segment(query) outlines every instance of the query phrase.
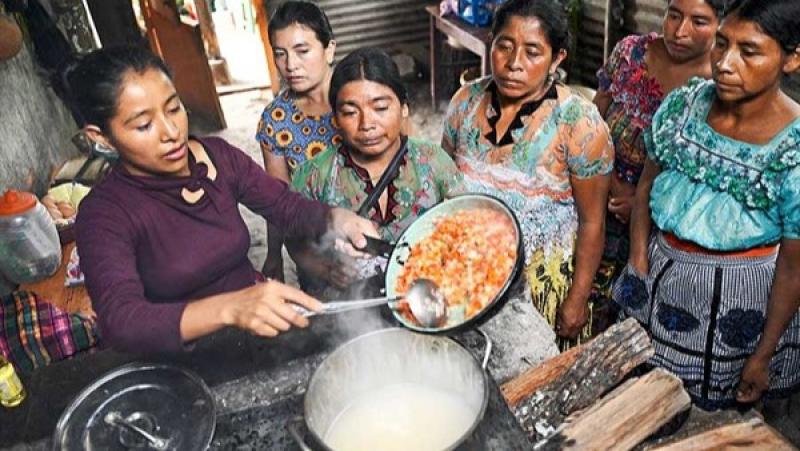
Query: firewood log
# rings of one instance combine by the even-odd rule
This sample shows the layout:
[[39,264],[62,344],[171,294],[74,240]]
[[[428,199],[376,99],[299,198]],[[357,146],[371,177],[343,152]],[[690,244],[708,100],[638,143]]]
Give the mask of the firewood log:
[[676,415],[691,407],[691,399],[684,389],[681,380],[664,369],[656,369],[641,377],[630,379],[621,385],[587,409],[570,416],[555,433],[537,443],[533,448],[539,450],[630,450],[672,419]]
[[592,341],[548,361],[503,385],[502,392],[520,424],[534,442],[549,436],[560,427],[566,417],[577,411],[588,407],[621,381],[632,370],[649,359],[654,351],[646,332],[633,318],[613,326]]

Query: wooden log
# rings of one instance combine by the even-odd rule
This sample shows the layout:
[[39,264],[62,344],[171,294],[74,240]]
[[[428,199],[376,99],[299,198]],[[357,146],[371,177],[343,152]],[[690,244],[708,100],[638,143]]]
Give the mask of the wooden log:
[[503,385],[503,392],[519,423],[535,443],[549,436],[560,427],[566,417],[575,412],[591,405],[623,379],[633,369],[646,361],[653,355],[654,351],[646,332],[633,318],[615,325],[599,336],[566,356],[555,358]]
[[568,418],[556,433],[536,443],[534,450],[630,450],[653,433],[679,413],[691,407],[691,399],[684,389],[681,380],[663,369],[656,369],[639,378],[630,379],[589,408]]
[[688,436],[672,437],[665,443],[645,447],[646,450],[671,451],[707,451],[736,448],[752,450],[793,450],[797,449],[789,443],[776,431],[765,423],[762,418],[754,414],[744,416],[738,415],[727,415],[725,419],[710,426],[691,432]]
[[541,387],[559,377],[573,365],[585,345],[572,348],[547,360],[540,365],[529,369],[512,380],[502,385],[501,391],[508,405],[513,408],[521,401],[525,399]]

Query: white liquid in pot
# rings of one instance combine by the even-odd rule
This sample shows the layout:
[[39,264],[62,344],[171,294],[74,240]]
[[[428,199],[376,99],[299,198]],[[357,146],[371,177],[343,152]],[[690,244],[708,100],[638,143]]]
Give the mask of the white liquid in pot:
[[478,407],[470,405],[456,395],[448,392],[414,384],[395,384],[373,391],[358,398],[339,414],[325,435],[324,442],[336,451],[411,451],[440,451],[453,445],[468,429],[474,420]]

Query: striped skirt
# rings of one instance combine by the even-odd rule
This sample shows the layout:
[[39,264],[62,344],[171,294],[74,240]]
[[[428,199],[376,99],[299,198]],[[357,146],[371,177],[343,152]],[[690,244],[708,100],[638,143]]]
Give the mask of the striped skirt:
[[[650,274],[642,277],[627,266],[614,287],[613,297],[623,310],[622,315],[636,318],[648,330],[656,352],[650,363],[675,373],[681,379],[696,405],[708,410],[734,406],[740,374],[746,360],[754,351],[765,324],[768,299],[773,279],[777,254],[760,257],[713,256],[682,251],[669,245],[660,232],[651,241],[649,249]],[[800,383],[800,316],[796,313],[779,343],[776,353],[770,364],[770,386],[767,397],[787,397]]]

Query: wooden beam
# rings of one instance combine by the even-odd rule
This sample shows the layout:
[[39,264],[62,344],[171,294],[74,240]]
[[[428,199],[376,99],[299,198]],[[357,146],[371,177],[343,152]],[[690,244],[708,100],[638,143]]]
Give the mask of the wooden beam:
[[266,58],[272,91],[273,95],[277,95],[280,89],[280,77],[276,66],[274,60],[273,50],[270,43],[268,26],[269,20],[269,15],[266,9],[264,0],[252,0],[252,4],[256,14],[256,22],[262,42]]
[[663,369],[656,369],[639,378],[630,379],[589,408],[568,418],[556,433],[536,443],[534,450],[630,450],[672,419],[675,415],[691,407],[691,399],[684,389],[681,380]]
[[732,415],[727,415],[727,419],[699,430],[696,429],[688,434],[680,437],[671,437],[664,443],[646,447],[645,450],[671,451],[708,451],[724,449],[769,450],[797,450],[776,431],[765,423],[763,419],[754,413],[744,416],[738,414]]
[[206,46],[207,55],[213,76],[215,80],[218,84],[227,85],[231,84],[231,79],[227,63],[221,52],[213,20],[207,0],[195,0],[194,4],[202,36]]
[[596,338],[570,352],[554,358],[502,386],[502,390],[518,421],[533,441],[538,441],[550,435],[560,427],[567,416],[579,410],[587,408],[620,382],[632,370],[649,359],[654,351],[646,332],[636,320],[630,319],[613,326]]

